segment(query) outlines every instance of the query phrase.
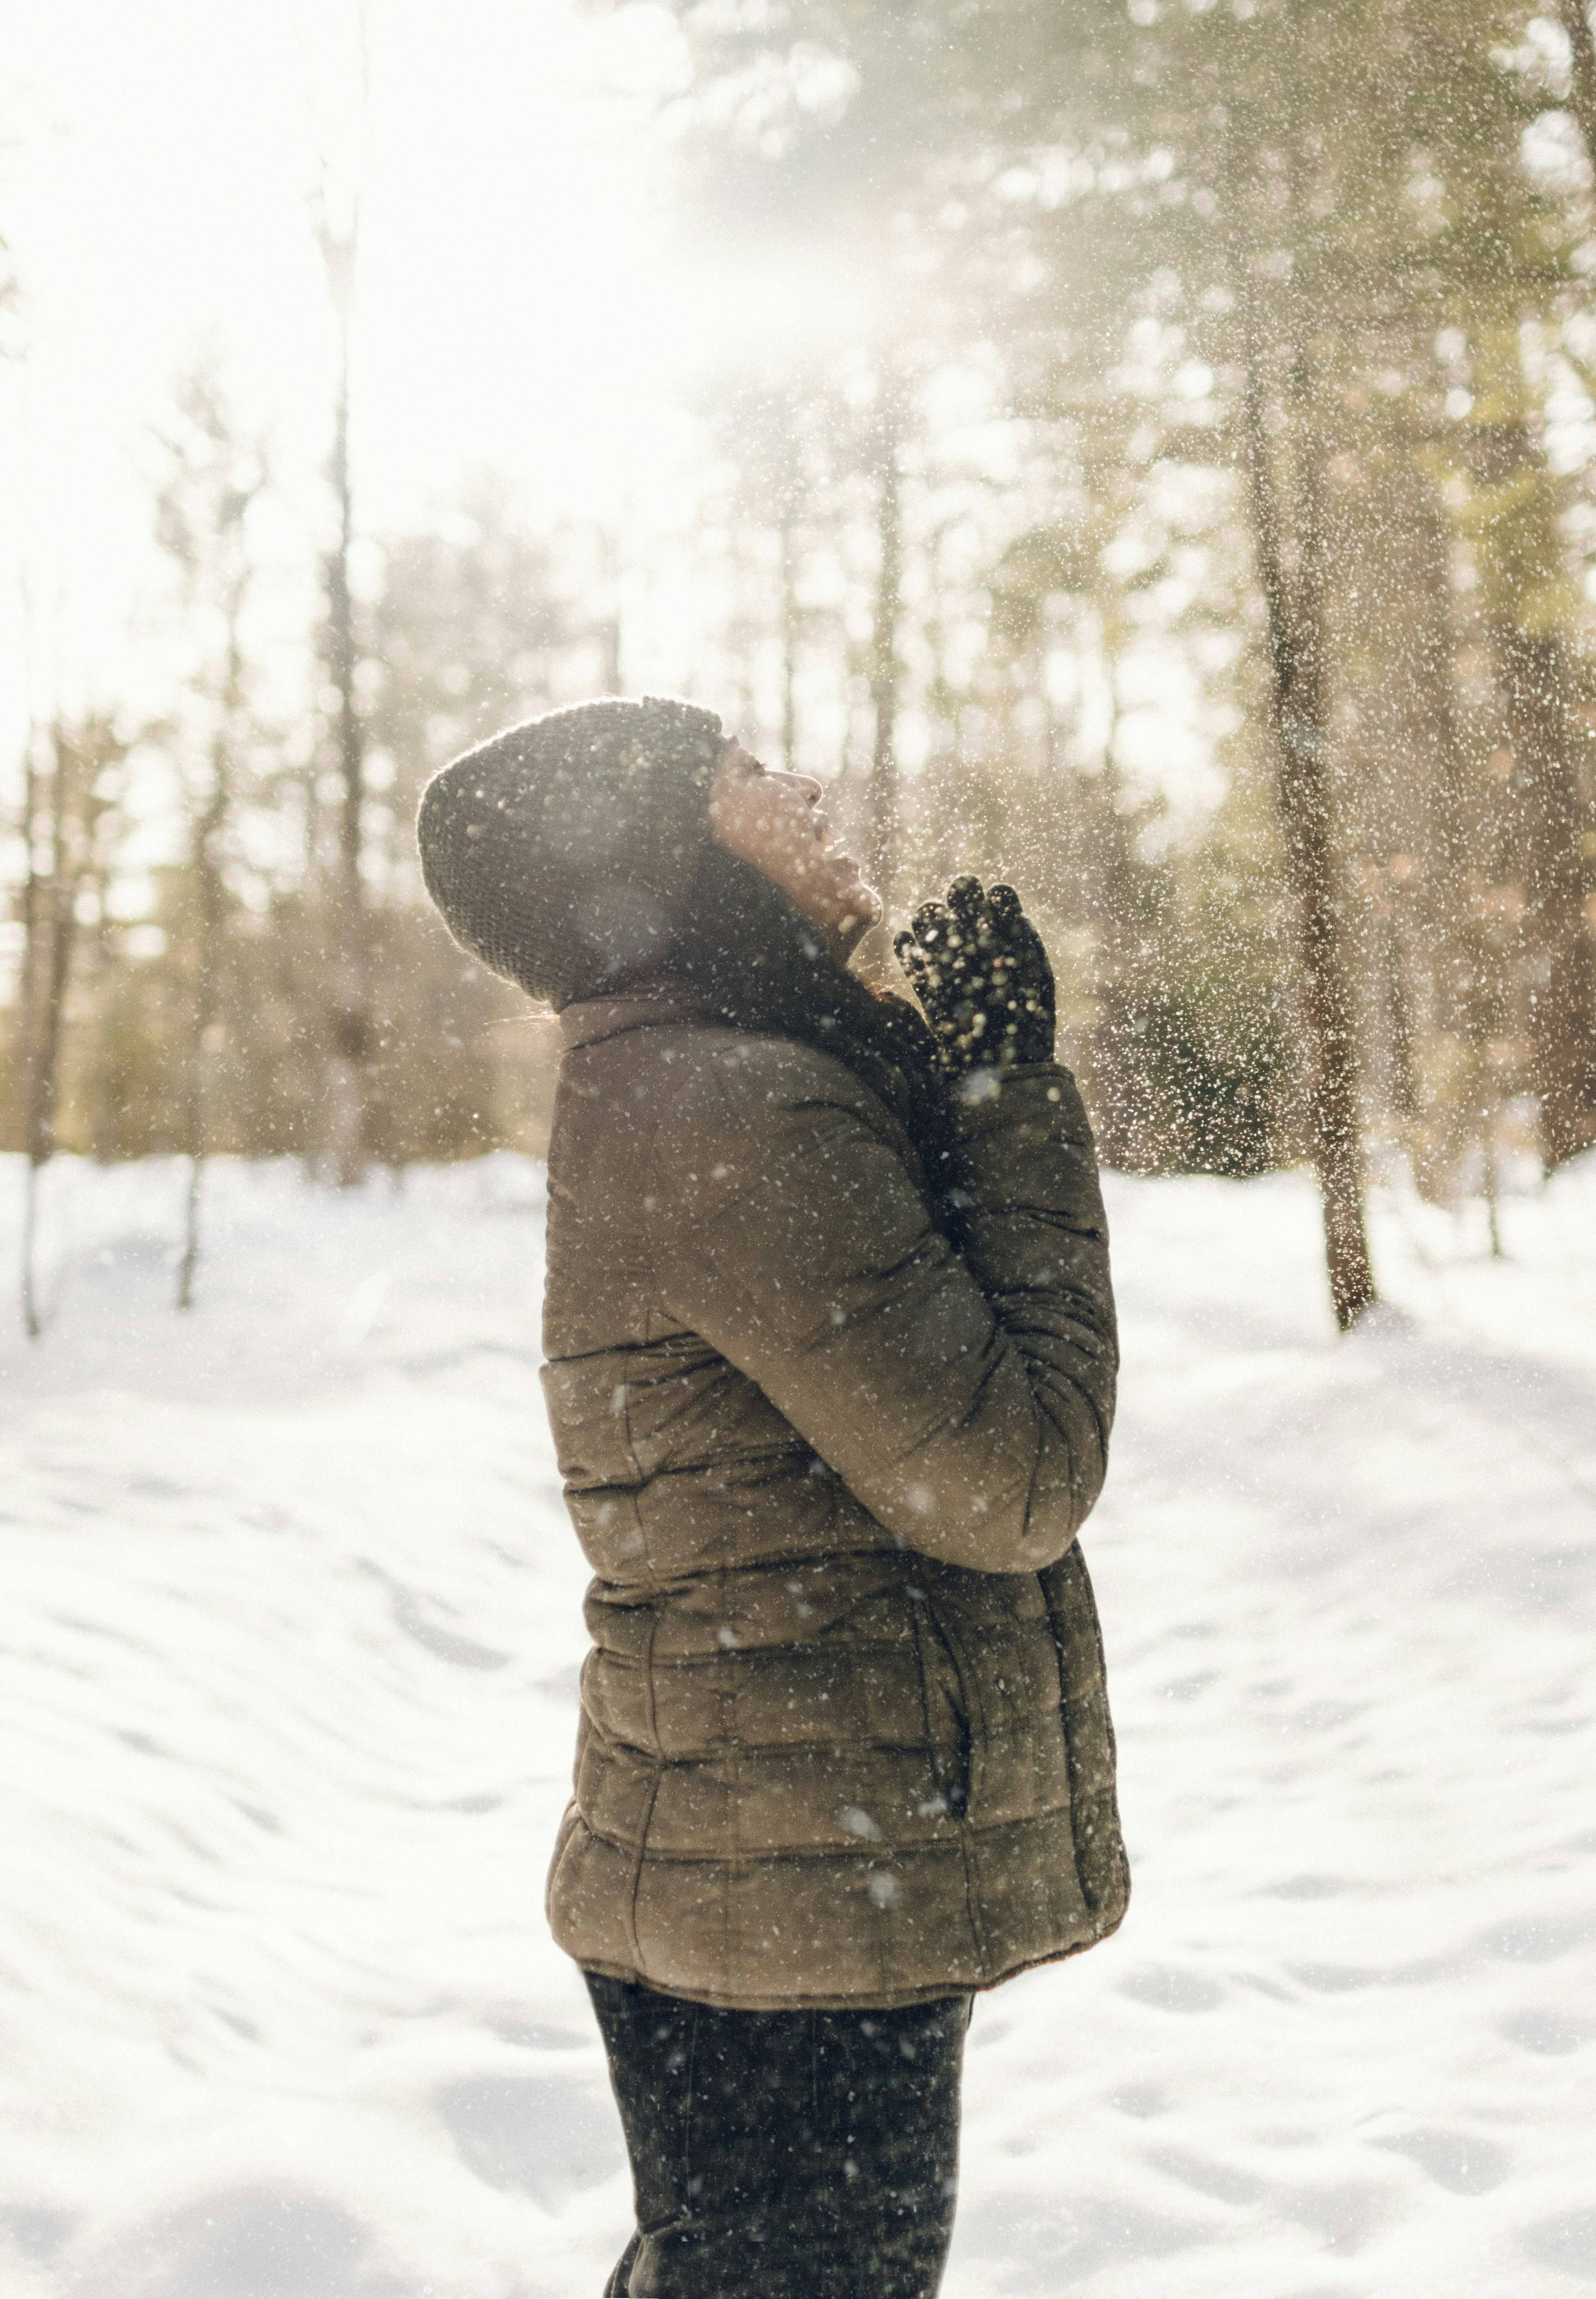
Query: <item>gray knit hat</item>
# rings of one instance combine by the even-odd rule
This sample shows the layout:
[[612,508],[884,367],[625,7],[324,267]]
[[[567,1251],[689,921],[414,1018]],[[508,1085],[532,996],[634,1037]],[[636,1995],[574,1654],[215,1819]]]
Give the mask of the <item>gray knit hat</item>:
[[428,784],[420,806],[417,835],[425,884],[455,939],[484,965],[557,1008],[644,973],[669,949],[680,908],[711,840],[707,798],[726,739],[718,715],[680,700],[597,700],[549,712],[504,732],[454,759]]

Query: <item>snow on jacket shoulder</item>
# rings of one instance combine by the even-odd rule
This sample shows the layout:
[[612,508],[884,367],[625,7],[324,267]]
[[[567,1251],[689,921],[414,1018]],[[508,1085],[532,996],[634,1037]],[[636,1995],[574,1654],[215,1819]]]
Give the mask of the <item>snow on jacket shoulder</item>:
[[608,1000],[571,1010],[551,1158],[545,1389],[573,1518],[594,1571],[576,1786],[550,1878],[555,1936],[586,1965],[708,2002],[752,2007],[902,2003],[995,1980],[1101,1938],[1119,1921],[1126,1892],[1096,1614],[1075,1535],[1102,1485],[1117,1362],[1105,1227],[1089,1130],[1068,1073],[1038,1064],[961,1109],[953,1156],[962,1230],[956,1250],[928,1215],[914,1151],[890,1113],[846,1067],[809,1047],[721,1028],[683,1002]]

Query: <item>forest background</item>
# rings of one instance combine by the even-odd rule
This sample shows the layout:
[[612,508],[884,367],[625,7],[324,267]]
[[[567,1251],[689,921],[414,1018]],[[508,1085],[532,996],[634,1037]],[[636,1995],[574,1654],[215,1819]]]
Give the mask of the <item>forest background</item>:
[[[1504,1151],[1557,1166],[1596,1141],[1596,43],[1580,0],[1540,13],[1481,0],[914,0],[521,11],[513,37],[487,4],[467,13],[470,100],[447,119],[429,12],[374,3],[305,18],[256,87],[204,43],[184,100],[206,119],[184,187],[197,211],[236,108],[300,93],[272,225],[321,302],[270,362],[220,321],[196,272],[159,392],[123,394],[112,444],[141,494],[139,547],[42,512],[75,455],[41,403],[91,276],[55,279],[41,201],[72,137],[13,119],[0,186],[12,567],[0,959],[1,1148],[27,1154],[35,1201],[54,1153],[190,1158],[189,1220],[176,1298],[195,1299],[208,1158],[294,1154],[327,1182],[547,1140],[554,1033],[450,944],[421,894],[409,829],[420,785],[449,755],[519,716],[599,692],[678,691],[710,703],[769,760],[818,774],[899,917],[960,867],[1015,879],[1055,953],[1066,1036],[1110,1163],[1135,1171],[1250,1174],[1310,1159],[1322,1184],[1332,1298],[1344,1324],[1373,1298],[1361,1202],[1369,1176],[1401,1166],[1437,1201],[1493,1192]],[[470,170],[479,276],[526,311],[498,427],[477,421],[473,369],[502,354],[428,305],[425,255],[406,306],[395,181],[433,183],[540,104],[580,141],[586,171],[544,187]],[[432,362],[425,502],[394,486],[390,378]],[[609,202],[606,246],[631,234],[634,270],[538,271],[533,241],[590,249],[575,213]],[[23,1315],[40,1322],[25,1241]]]

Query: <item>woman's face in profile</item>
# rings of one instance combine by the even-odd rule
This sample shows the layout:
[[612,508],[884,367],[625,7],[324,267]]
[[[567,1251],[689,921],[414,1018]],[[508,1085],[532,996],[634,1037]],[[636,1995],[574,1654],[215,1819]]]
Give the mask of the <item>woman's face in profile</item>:
[[714,834],[724,848],[760,869],[782,889],[810,922],[836,940],[847,955],[881,913],[880,896],[865,883],[855,859],[834,847],[830,822],[821,804],[822,786],[810,776],[766,768],[734,739],[725,745],[711,790],[708,812]]

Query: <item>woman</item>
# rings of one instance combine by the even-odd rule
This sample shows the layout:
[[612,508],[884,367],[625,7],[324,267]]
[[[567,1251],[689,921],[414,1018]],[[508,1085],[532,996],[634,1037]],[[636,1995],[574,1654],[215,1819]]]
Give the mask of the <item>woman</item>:
[[1105,1229],[1090,1133],[1073,1081],[1054,1061],[1052,972],[1011,890],[963,880],[919,912],[898,950],[925,1012],[869,992],[846,960],[881,905],[829,838],[816,783],[764,770],[705,710],[656,699],[588,703],[533,719],[455,760],[427,789],[418,828],[428,887],[461,943],[561,1016],[565,1047],[550,1156],[545,1391],[573,1521],[593,1569],[575,1785],[549,1879],[553,1933],[586,1973],[630,2149],[639,2223],[610,2292],[925,2299],[938,2287],[952,2226],[961,2054],[973,1992],[1101,1939],[1120,1921],[1127,1895],[1096,1613],[1074,1537],[1102,1484],[1117,1357]]

